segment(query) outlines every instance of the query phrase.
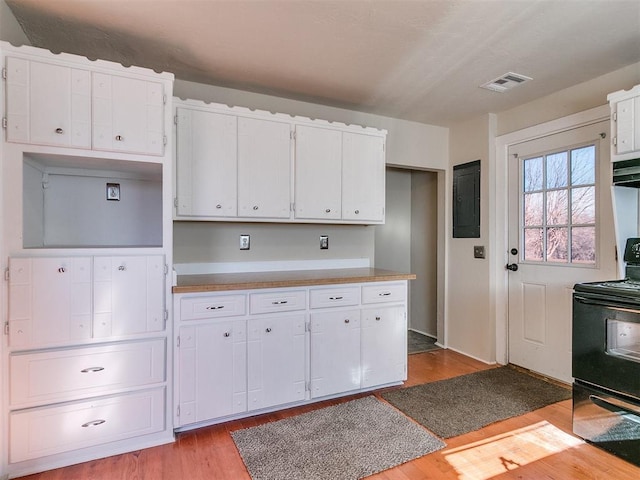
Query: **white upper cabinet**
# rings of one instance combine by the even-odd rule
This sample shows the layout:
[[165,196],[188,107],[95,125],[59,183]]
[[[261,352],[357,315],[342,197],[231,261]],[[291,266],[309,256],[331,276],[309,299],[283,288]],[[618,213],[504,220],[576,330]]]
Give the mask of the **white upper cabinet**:
[[385,131],[249,109],[189,100],[174,99],[176,124],[176,156],[175,219],[218,220],[305,223],[352,223],[361,224],[384,223],[385,189]]
[[121,73],[122,66],[105,62],[94,63],[85,58],[64,54],[54,56],[45,51],[28,47],[5,47],[8,51],[5,57],[6,91],[6,139],[10,142],[159,156],[163,156],[166,142],[165,127],[165,110],[166,94],[172,90],[166,80],[171,74],[159,74],[132,66]]
[[176,133],[177,142],[176,159],[176,206],[177,216],[210,217],[237,217],[237,116],[180,107],[176,109],[177,128]]
[[640,84],[627,91],[618,91],[607,96],[611,107],[612,154],[611,157],[613,161],[632,159],[640,156]]
[[7,89],[7,140],[13,142],[84,148],[91,148],[90,126],[91,122],[91,75],[89,71],[52,64],[26,60],[21,58],[7,57],[6,61]]
[[383,223],[385,210],[385,166],[384,139],[378,136],[343,132],[342,188],[342,219],[378,223]]
[[295,160],[295,219],[305,219],[337,220],[341,219],[342,131],[330,129],[296,125]]
[[163,155],[164,145],[164,118],[163,114],[164,96],[162,83],[93,72],[92,84],[93,130],[93,149],[102,150],[159,155]]
[[291,143],[291,127],[288,123],[243,117],[238,117],[238,213],[239,217],[262,218],[273,218],[288,219],[290,215]]

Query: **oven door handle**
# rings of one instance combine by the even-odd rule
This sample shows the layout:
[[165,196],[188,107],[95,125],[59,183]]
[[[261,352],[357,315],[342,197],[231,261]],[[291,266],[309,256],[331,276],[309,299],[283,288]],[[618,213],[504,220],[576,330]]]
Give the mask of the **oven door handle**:
[[[579,295],[574,294],[574,299],[580,303],[589,305],[602,306],[623,311],[628,311],[636,313],[639,313],[638,306],[637,304],[626,304],[623,302],[619,302],[612,301],[604,296],[597,296],[597,298],[592,298],[586,297]],[[594,293],[594,297],[596,296]]]
[[640,408],[627,402],[623,401],[619,399],[605,399],[599,396],[591,394],[589,398],[591,402],[600,407],[610,411],[614,413],[618,413],[622,412],[636,416],[639,419],[635,421],[640,423]]

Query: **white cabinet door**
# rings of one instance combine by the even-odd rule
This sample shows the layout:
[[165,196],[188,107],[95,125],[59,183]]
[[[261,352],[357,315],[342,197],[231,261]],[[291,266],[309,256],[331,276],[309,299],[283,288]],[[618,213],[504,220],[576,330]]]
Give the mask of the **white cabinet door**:
[[344,132],[343,137],[342,180],[342,219],[353,221],[384,222],[385,195],[385,167],[384,138],[377,136]]
[[14,348],[27,348],[50,345],[91,338],[91,263],[89,257],[74,257],[72,258],[10,258],[9,263],[9,343]]
[[246,320],[231,320],[214,322],[179,328],[180,343],[178,351],[179,381],[179,403],[180,409],[179,426],[245,412],[247,408],[247,385]]
[[248,319],[248,410],[254,410],[301,400],[305,400],[305,315],[283,315],[272,317],[263,317]]
[[238,216],[252,218],[289,218],[291,208],[290,204],[291,174],[291,153],[290,124],[281,122],[239,117],[238,122]]
[[89,71],[11,57],[7,57],[7,141],[84,148],[90,148],[91,144],[90,130],[91,122],[91,84]]
[[615,154],[620,155],[632,152],[640,149],[640,95],[617,102],[614,109],[616,121],[615,125],[616,130],[614,134],[616,135]]
[[371,308],[363,309],[361,326],[362,330],[361,349],[362,371],[362,388],[406,380],[407,351],[406,342],[407,334],[405,308],[401,306],[381,306],[377,308]]
[[337,130],[296,125],[295,152],[295,217],[301,219],[312,219],[333,220],[341,218],[342,146],[342,132]]
[[237,215],[237,116],[179,107],[177,111],[177,146],[176,157],[177,215],[191,217],[233,217]]
[[164,151],[164,93],[162,83],[93,72],[92,77],[92,97],[93,119],[92,129],[93,149],[101,150],[158,155],[162,155]]
[[316,398],[343,392],[359,389],[361,384],[360,355],[360,310],[349,310],[345,311],[316,313],[311,314],[310,325],[310,355],[311,397]]
[[147,256],[94,257],[94,337],[101,338],[164,330],[164,257],[161,255]]

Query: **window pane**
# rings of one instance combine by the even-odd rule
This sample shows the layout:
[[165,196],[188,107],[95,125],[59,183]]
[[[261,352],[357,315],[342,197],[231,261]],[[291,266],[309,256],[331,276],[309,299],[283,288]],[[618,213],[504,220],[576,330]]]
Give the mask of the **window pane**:
[[524,226],[543,226],[543,193],[524,194]]
[[566,225],[568,222],[568,207],[567,190],[558,190],[556,191],[550,191],[546,193],[546,198],[547,202],[546,209],[546,225]]
[[572,188],[572,216],[571,220],[573,224],[595,224],[595,187],[591,186],[591,187]]
[[595,184],[595,146],[591,145],[583,148],[572,150],[571,155],[571,181],[572,185],[576,185]]
[[595,229],[594,225],[589,227],[576,227],[572,228],[572,251],[571,256],[572,262],[579,263],[595,263]]
[[524,244],[524,259],[531,261],[543,261],[543,228],[528,228],[524,230],[525,241]]
[[567,157],[567,151],[548,155],[546,158],[546,188],[559,188],[568,186]]
[[568,228],[549,228],[547,231],[547,245],[546,258],[548,262],[567,262],[568,256]]
[[524,163],[524,191],[527,192],[541,190],[543,186],[543,161],[542,157],[538,157],[525,160]]

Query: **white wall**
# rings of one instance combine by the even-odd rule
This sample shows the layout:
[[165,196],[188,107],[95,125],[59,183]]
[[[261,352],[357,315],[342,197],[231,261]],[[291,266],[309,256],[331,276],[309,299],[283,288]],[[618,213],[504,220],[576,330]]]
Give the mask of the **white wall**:
[[[336,225],[247,224],[212,222],[174,222],[174,262],[179,263],[193,263],[323,259],[369,258],[372,265],[378,265],[385,260],[375,257],[375,227]],[[173,93],[178,97],[245,107],[365,126],[387,129],[386,164],[425,169],[446,169],[448,158],[448,129],[380,116],[266,95],[184,81],[176,80]],[[251,234],[251,251],[240,251],[238,247],[239,234]],[[319,250],[319,235],[329,235],[329,250]],[[408,272],[410,265],[405,262]]]
[[[480,238],[453,238],[451,231],[447,232],[448,244],[447,306],[446,310],[447,324],[447,346],[456,350],[485,361],[493,361],[495,354],[495,342],[494,321],[491,317],[489,281],[489,264],[491,252],[487,252],[486,259],[474,259],[473,246],[482,244],[488,250],[490,232],[488,226],[490,214],[488,210],[489,186],[489,169],[490,147],[495,136],[495,115],[485,115],[452,127],[450,133],[451,166],[476,160],[481,160],[481,177]],[[451,197],[452,184],[450,180],[447,187]]]

